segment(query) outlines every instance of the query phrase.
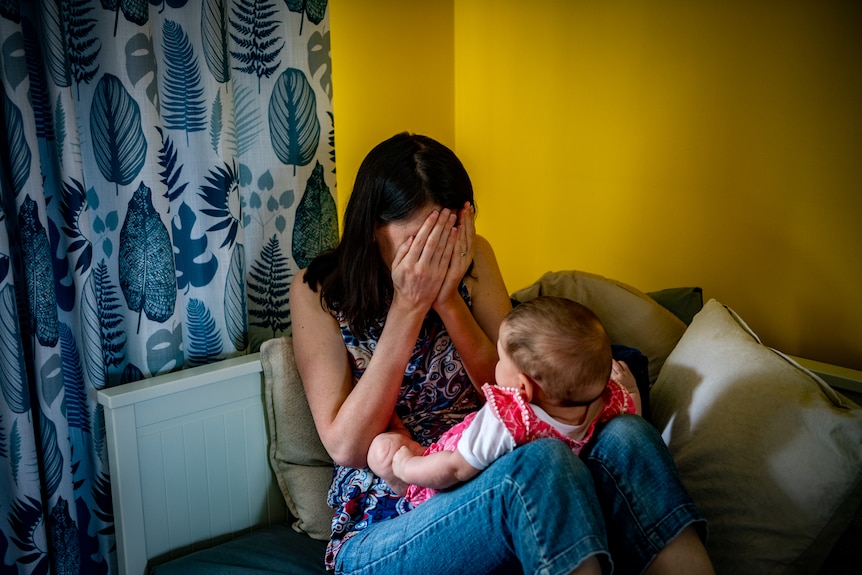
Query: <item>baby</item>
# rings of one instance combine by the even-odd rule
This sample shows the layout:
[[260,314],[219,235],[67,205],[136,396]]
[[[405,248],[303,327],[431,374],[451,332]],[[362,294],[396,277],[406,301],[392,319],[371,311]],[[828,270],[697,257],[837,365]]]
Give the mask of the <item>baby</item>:
[[610,340],[598,317],[587,307],[566,298],[541,296],[516,306],[501,323],[497,345],[499,358],[495,373],[497,386],[483,385],[486,404],[443,434],[438,441],[424,450],[402,432],[392,431],[381,434],[374,439],[368,454],[369,467],[414,506],[426,500],[437,491],[472,478],[501,456],[532,440],[549,437],[565,441],[576,454],[589,442],[597,425],[619,414],[640,412],[640,403],[634,378],[624,363],[613,361]]

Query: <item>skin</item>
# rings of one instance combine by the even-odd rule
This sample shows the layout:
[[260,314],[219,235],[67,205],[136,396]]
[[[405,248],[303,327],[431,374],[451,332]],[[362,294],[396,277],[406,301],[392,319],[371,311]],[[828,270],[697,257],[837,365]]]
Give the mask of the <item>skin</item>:
[[[470,465],[459,451],[440,451],[427,455],[397,433],[385,433],[374,439],[369,456],[372,470],[386,481],[398,494],[403,494],[410,483],[440,490],[468,480],[479,474],[480,470]],[[590,407],[562,405],[546,398],[540,385],[518,367],[504,349],[507,333],[505,322],[501,328],[497,348],[499,358],[495,370],[496,381],[500,386],[519,389],[526,402],[535,403],[559,421],[572,425],[582,425]],[[612,378],[627,388],[637,389],[634,377],[624,362],[613,361]]]
[[[394,409],[406,365],[428,309],[437,311],[447,328],[473,382],[493,382],[497,356],[495,345],[501,321],[512,307],[491,245],[475,233],[472,208],[465,204],[458,214],[429,205],[406,221],[379,227],[374,233],[381,255],[391,271],[394,290],[393,299],[376,349],[362,377],[354,384],[350,364],[338,324],[330,313],[321,306],[319,295],[303,281],[305,270],[298,272],[291,285],[290,295],[294,349],[297,366],[320,438],[336,464],[358,468],[366,467],[369,448],[374,437],[388,430],[406,433],[394,417]],[[673,568],[688,565],[702,566],[705,551],[689,528],[661,552],[650,567],[650,572],[674,572]],[[457,293],[457,286],[463,277],[473,299],[473,314]],[[598,573],[599,564],[595,557],[588,557],[575,572]],[[464,276],[472,260],[474,264],[472,278]]]
[[[335,462],[341,465],[359,468],[366,467],[368,450],[374,437],[390,429],[405,432],[394,427],[393,414],[404,372],[425,315],[432,308],[439,314],[464,362],[465,369],[473,382],[492,381],[497,357],[495,345],[500,323],[511,307],[508,294],[490,244],[475,233],[473,208],[465,204],[458,214],[431,204],[403,222],[378,226],[374,234],[382,258],[391,270],[394,294],[376,350],[361,378],[354,384],[350,364],[338,324],[330,313],[321,306],[318,294],[302,281],[305,271],[300,271],[292,282],[290,296],[293,325],[293,342],[297,365],[321,441]],[[456,290],[463,277],[473,301],[472,313]],[[464,277],[471,261],[475,263],[471,277]]]

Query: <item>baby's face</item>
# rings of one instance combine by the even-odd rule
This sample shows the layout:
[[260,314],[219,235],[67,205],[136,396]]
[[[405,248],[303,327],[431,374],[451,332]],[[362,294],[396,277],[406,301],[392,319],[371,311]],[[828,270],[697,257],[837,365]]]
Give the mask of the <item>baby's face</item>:
[[518,376],[520,372],[504,349],[504,343],[506,335],[505,326],[503,326],[500,331],[497,344],[497,348],[499,359],[496,365],[495,372],[495,377],[497,385],[504,387],[517,387],[518,383]]

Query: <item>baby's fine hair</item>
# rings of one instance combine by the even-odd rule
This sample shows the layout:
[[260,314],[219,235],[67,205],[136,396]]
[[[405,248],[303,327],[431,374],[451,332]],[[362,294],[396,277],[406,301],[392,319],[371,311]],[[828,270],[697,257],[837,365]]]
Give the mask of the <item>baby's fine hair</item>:
[[506,317],[501,327],[503,348],[518,369],[528,375],[539,385],[548,398],[566,404],[579,404],[594,399],[607,383],[611,373],[612,355],[610,339],[597,315],[587,307],[570,299],[552,296],[540,296],[517,305]]

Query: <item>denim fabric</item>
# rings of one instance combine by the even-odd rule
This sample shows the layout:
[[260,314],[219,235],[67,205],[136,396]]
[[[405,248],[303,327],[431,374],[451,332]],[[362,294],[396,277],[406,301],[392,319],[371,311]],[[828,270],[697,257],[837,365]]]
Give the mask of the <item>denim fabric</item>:
[[599,554],[606,572],[610,571],[609,549],[616,574],[642,573],[659,551],[688,525],[695,525],[703,538],[706,532],[705,521],[682,485],[672,459],[657,430],[640,416],[622,415],[607,422],[578,458],[560,441],[546,438],[520,447],[497,461],[473,480],[454,489],[440,493],[407,514],[375,524],[347,541],[338,556],[337,574],[479,574],[524,573],[530,575],[567,575],[588,556]]
[[609,421],[597,433],[597,440],[581,453],[592,473],[608,529],[608,540],[617,573],[642,573],[661,549],[687,526],[695,525],[702,539],[706,538],[706,522],[682,484],[671,456],[656,429],[643,418],[624,414]]
[[541,575],[567,575],[587,557],[598,554],[607,566],[606,541],[602,512],[596,498],[592,479],[586,465],[559,440],[542,439],[520,447],[497,461],[470,482],[440,493],[409,513],[372,525],[346,541],[337,556],[336,573],[378,575],[401,574],[422,575],[518,573]]

